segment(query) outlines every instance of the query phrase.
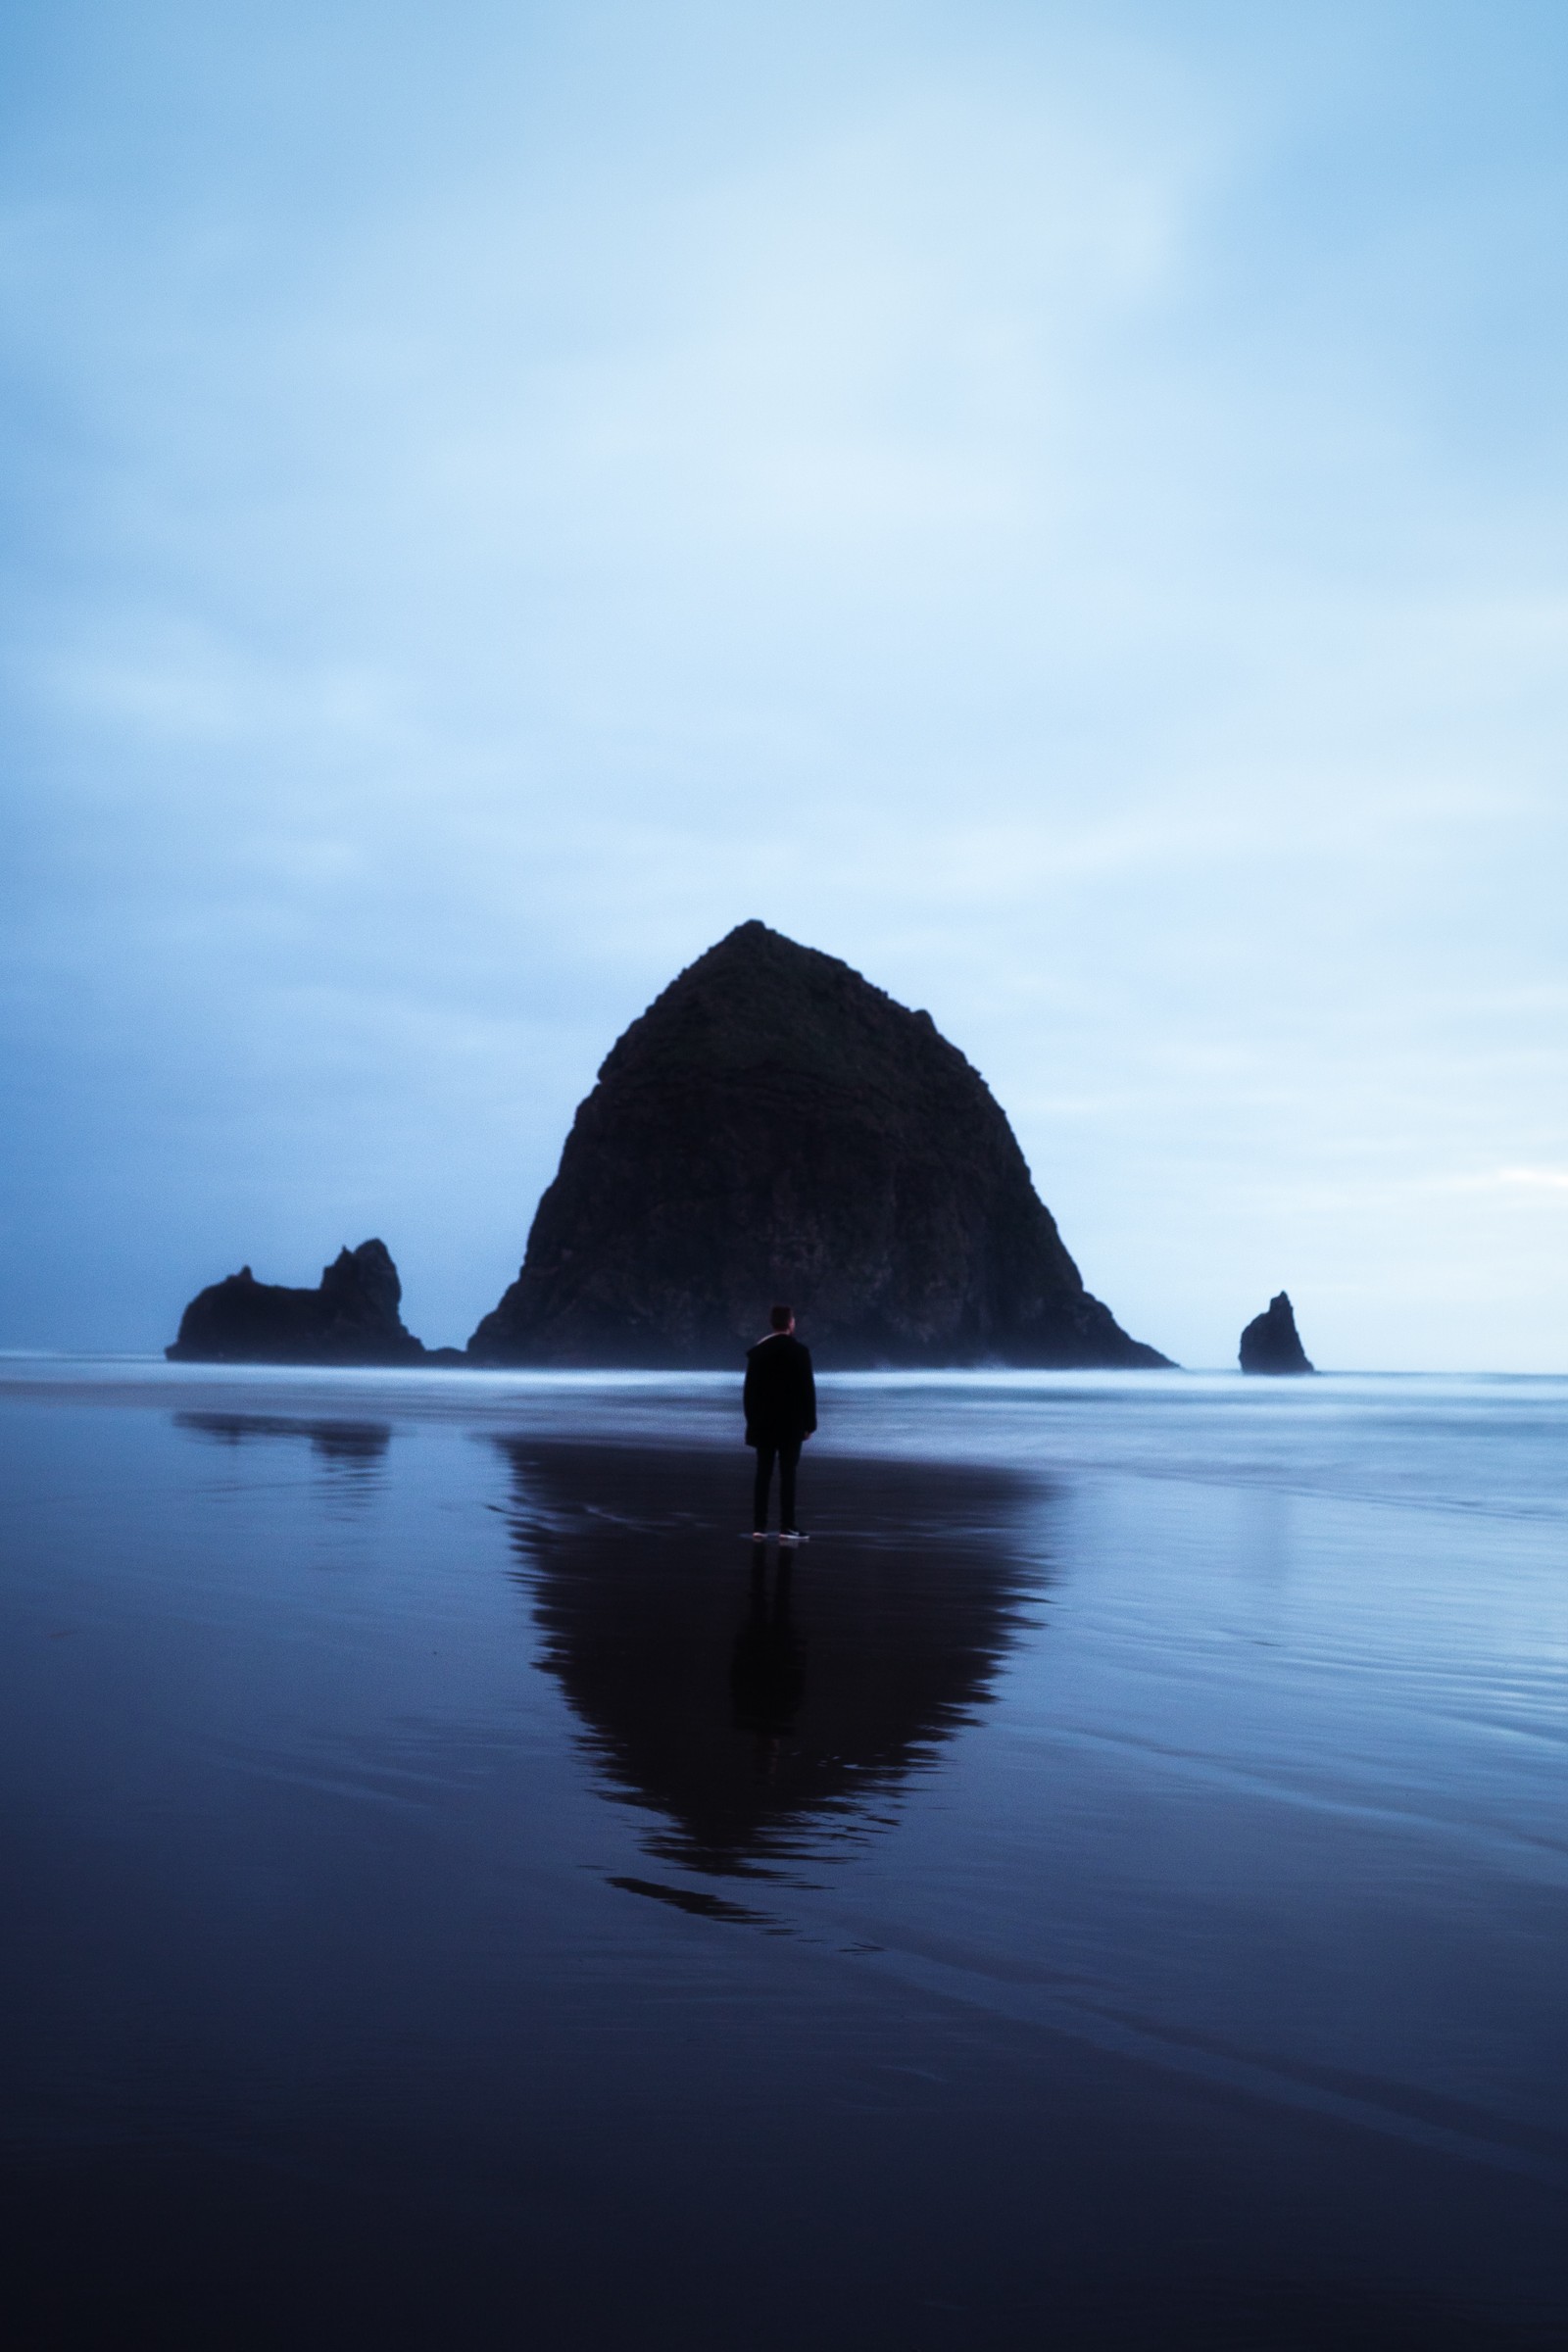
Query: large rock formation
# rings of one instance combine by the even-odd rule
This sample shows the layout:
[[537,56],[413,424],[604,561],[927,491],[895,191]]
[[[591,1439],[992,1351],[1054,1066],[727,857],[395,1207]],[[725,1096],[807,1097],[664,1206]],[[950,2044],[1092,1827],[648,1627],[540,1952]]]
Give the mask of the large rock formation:
[[558,1175],[539,1203],[520,1275],[469,1341],[469,1360],[500,1364],[732,1367],[777,1298],[793,1303],[820,1365],[1161,1366],[1168,1359],[1128,1337],[1081,1282],[1002,1110],[977,1073],[922,1011],[908,1011],[836,958],[806,949],[754,921],[741,926],[684,971],[613,1047],[566,1140]]
[[1306,1355],[1297,1330],[1292,1302],[1283,1291],[1271,1299],[1268,1309],[1248,1324],[1240,1337],[1240,1365],[1244,1373],[1271,1375],[1312,1374],[1314,1368]]
[[184,1311],[176,1341],[165,1350],[170,1360],[199,1362],[269,1362],[302,1364],[397,1364],[424,1360],[426,1350],[400,1321],[401,1284],[391,1255],[381,1241],[372,1238],[351,1251],[346,1247],[324,1271],[317,1291],[256,1282],[249,1266],[199,1293]]

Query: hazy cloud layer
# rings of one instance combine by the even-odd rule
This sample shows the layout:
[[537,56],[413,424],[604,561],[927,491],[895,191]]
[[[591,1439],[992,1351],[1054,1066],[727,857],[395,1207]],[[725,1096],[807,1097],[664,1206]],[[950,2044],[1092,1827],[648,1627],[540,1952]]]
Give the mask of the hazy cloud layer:
[[535,7],[57,5],[12,12],[0,188],[6,360],[6,1161],[0,1344],[156,1346],[192,1289],[238,1264],[308,1280],[342,1242],[383,1233],[404,1270],[410,1323],[430,1341],[464,1337],[514,1270],[571,1110],[614,1035],[680,964],[749,914],[840,955],[935,1017],[993,1081],[1088,1277],[1131,1329],[1192,1363],[1229,1360],[1240,1325],[1284,1282],[1321,1362],[1560,1367],[1568,1325],[1563,763],[1567,629],[1563,111],[1568,30],[1548,7]]

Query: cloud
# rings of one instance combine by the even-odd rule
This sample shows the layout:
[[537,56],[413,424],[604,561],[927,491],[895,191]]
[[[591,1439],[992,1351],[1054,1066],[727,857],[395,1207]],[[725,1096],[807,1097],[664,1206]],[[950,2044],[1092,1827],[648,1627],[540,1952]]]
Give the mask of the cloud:
[[1457,1176],[1437,1180],[1450,1189],[1481,1192],[1520,1190],[1545,1193],[1568,1192],[1568,1168],[1510,1167],[1481,1174]]
[[1401,37],[1394,12],[1105,9],[662,10],[326,8],[235,19],[164,0],[113,24],[64,4],[24,16],[0,191],[0,264],[8,319],[4,711],[15,757],[0,1038],[29,1127],[12,1153],[0,1336],[158,1338],[195,1281],[272,1246],[307,1270],[340,1240],[385,1228],[432,1337],[466,1331],[519,1250],[571,1109],[615,1032],[689,956],[753,912],[841,954],[937,1016],[999,1087],[1068,1235],[1125,1320],[1188,1358],[1233,1352],[1226,1286],[1275,1288],[1298,1249],[1341,1301],[1329,1360],[1388,1361],[1386,1300],[1444,1286],[1457,1250],[1495,1271],[1506,1319],[1456,1309],[1432,1360],[1551,1361],[1566,1303],[1546,1273],[1527,1298],[1508,1223],[1420,1171],[1551,1169],[1568,1159],[1560,1043],[1565,479],[1544,425],[1562,357],[1556,134],[1530,95],[1563,39],[1540,12]]

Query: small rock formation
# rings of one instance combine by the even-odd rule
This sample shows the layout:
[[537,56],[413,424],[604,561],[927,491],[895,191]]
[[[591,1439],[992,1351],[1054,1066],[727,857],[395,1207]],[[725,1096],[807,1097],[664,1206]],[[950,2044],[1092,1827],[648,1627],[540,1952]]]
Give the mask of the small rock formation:
[[1240,1338],[1240,1365],[1244,1373],[1270,1375],[1311,1374],[1314,1370],[1300,1343],[1289,1296],[1283,1291],[1271,1299],[1268,1309],[1247,1325]]
[[176,1341],[164,1351],[171,1361],[361,1365],[409,1363],[425,1359],[421,1343],[405,1329],[400,1317],[401,1284],[391,1256],[382,1241],[372,1238],[352,1251],[345,1248],[323,1273],[318,1290],[258,1283],[249,1266],[199,1293],[184,1311]]
[[1032,1182],[1006,1118],[979,1075],[923,1012],[906,1009],[844,963],[748,921],[684,970],[615,1044],[573,1121],[556,1178],[539,1203],[520,1275],[469,1341],[469,1361],[496,1364],[732,1368],[777,1298],[793,1303],[819,1365],[1164,1366],[1166,1357],[1130,1338],[1085,1286]]

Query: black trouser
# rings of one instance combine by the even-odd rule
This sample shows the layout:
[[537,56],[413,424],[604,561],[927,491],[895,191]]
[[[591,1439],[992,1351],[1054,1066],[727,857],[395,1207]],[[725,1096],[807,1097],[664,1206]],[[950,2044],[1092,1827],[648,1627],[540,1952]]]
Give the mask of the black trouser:
[[756,1446],[756,1468],[753,1522],[755,1531],[763,1531],[767,1524],[769,1493],[775,1456],[779,1468],[780,1532],[790,1533],[795,1529],[795,1493],[796,1473],[803,1442],[800,1438],[760,1438]]

